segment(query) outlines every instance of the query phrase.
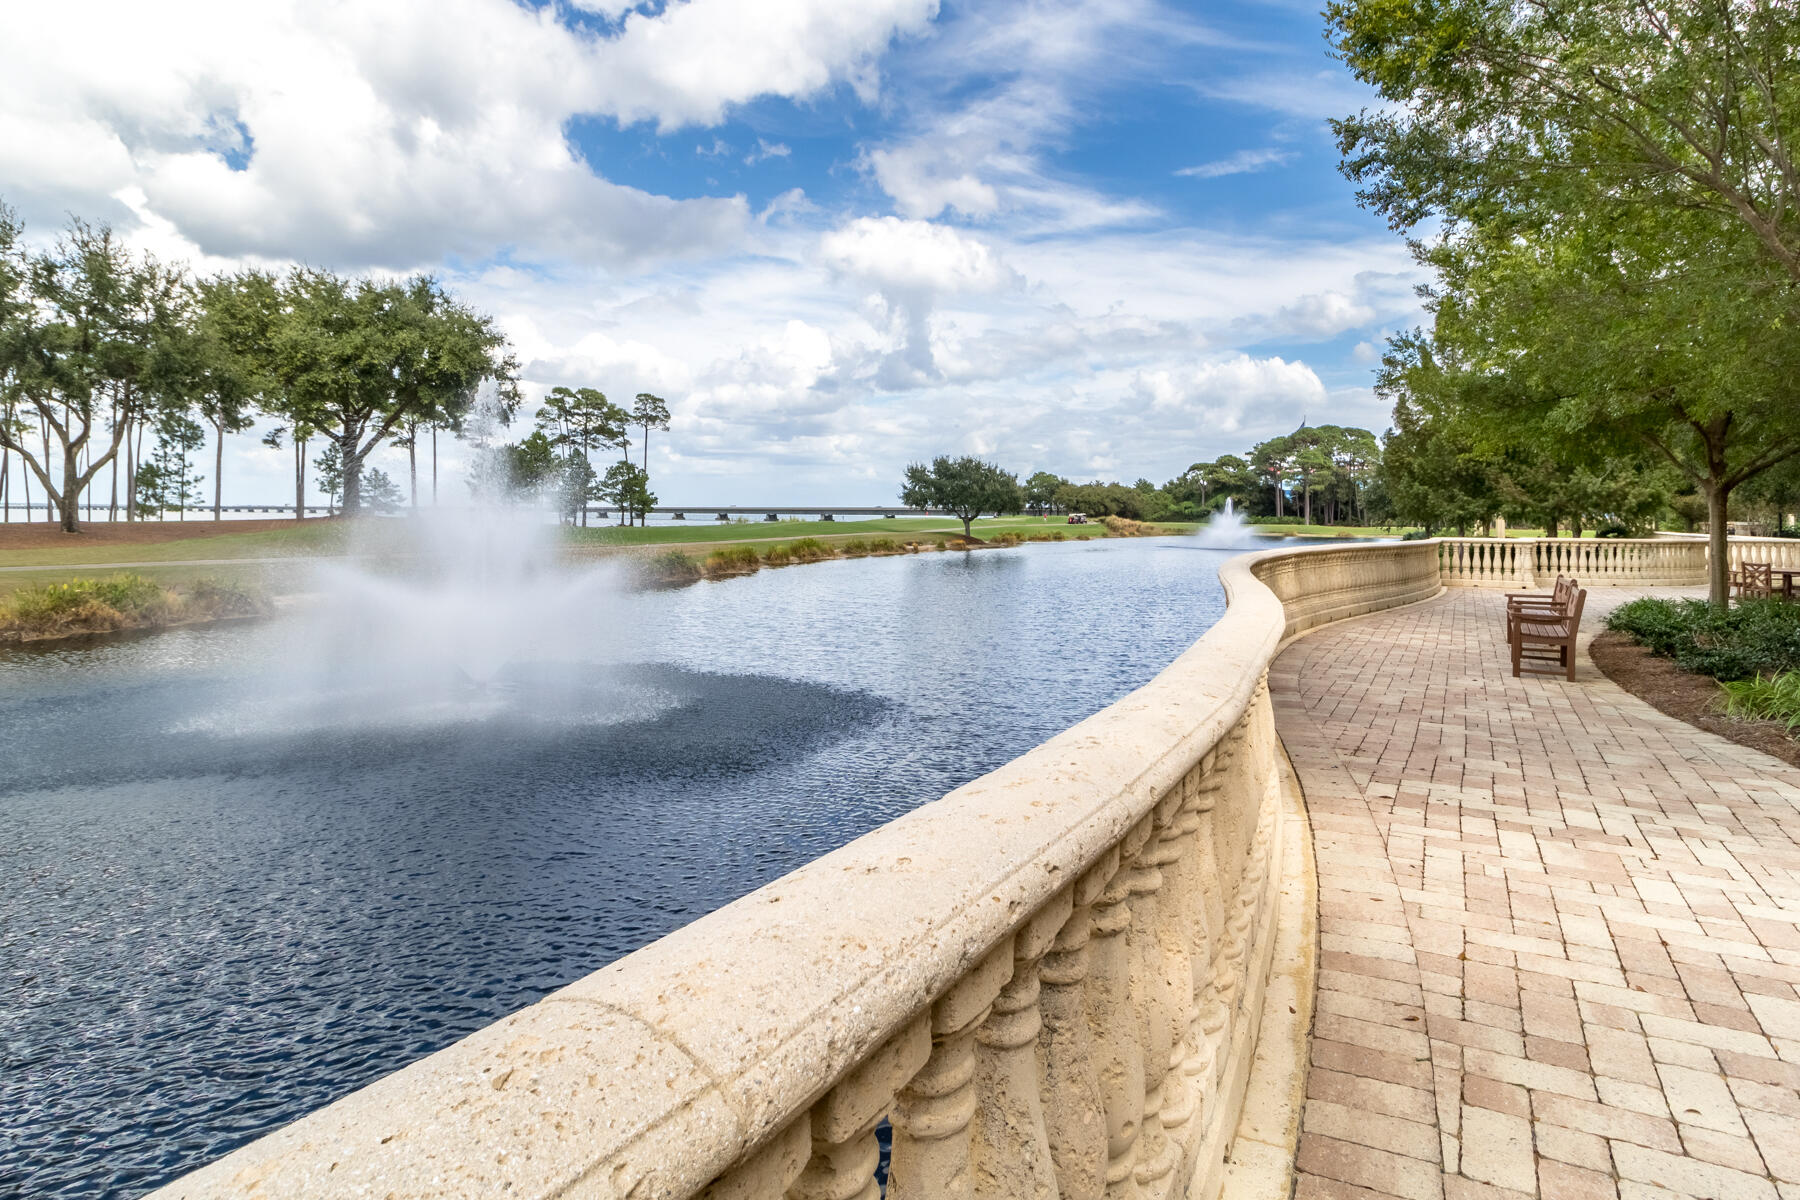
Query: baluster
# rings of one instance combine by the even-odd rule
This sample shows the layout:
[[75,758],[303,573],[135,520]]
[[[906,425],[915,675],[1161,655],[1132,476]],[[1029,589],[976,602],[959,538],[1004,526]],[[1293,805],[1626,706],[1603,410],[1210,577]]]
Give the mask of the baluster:
[[928,1060],[899,1094],[892,1116],[894,1132],[888,1195],[893,1200],[969,1200],[972,1196],[970,1165],[970,1124],[978,1100],[973,1086],[975,1033],[1012,973],[1013,939],[1009,936],[934,1004],[931,1015],[931,1046]]
[[1175,1000],[1164,950],[1161,892],[1164,881],[1160,868],[1163,826],[1179,805],[1179,795],[1170,797],[1146,818],[1152,832],[1132,861],[1131,923],[1128,934],[1132,969],[1130,992],[1143,1051],[1145,1098],[1135,1177],[1147,1195],[1160,1195],[1176,1161],[1161,1114],[1167,1098],[1167,1086],[1177,1047]]
[[1197,966],[1202,936],[1200,891],[1195,836],[1199,828],[1197,772],[1189,771],[1172,798],[1173,806],[1164,827],[1159,860],[1164,880],[1161,902],[1163,938],[1169,993],[1173,1001],[1172,1053],[1160,1117],[1180,1163],[1193,1144],[1199,1103],[1198,1070],[1188,1070],[1198,1053],[1197,1008]]
[[1115,846],[1078,879],[1073,888],[1072,909],[1040,967],[1043,1065],[1043,1101],[1059,1200],[1102,1200],[1109,1154],[1105,1102],[1094,1060],[1093,1040],[1083,992],[1089,973],[1093,907],[1117,872],[1120,854]]
[[[749,1158],[698,1193],[696,1200],[759,1200],[793,1194],[788,1191],[808,1162],[812,1144],[811,1121],[807,1116],[794,1121]],[[846,1196],[858,1195],[853,1191]]]
[[978,1100],[971,1138],[974,1196],[996,1200],[1058,1200],[1056,1179],[1042,1101],[1036,1046],[1041,1029],[1039,962],[1072,912],[1072,894],[1066,889],[1033,915],[1014,936],[1012,973],[976,1034],[975,1081]]
[[[1130,994],[1132,967],[1127,932],[1131,924],[1130,900],[1134,885],[1134,873],[1128,865],[1121,865],[1094,904],[1087,997],[1097,1072],[1105,1107],[1108,1158],[1104,1194],[1106,1200],[1136,1200],[1140,1195],[1134,1176],[1145,1099],[1144,1056]],[[1119,848],[1122,863],[1128,863],[1148,839],[1151,829],[1147,820],[1128,833]]]
[[874,1176],[880,1153],[875,1130],[892,1106],[897,1092],[926,1065],[932,1048],[930,1017],[924,1013],[855,1067],[814,1106],[810,1115],[812,1150],[803,1170],[786,1193],[788,1200],[879,1200],[880,1190]]

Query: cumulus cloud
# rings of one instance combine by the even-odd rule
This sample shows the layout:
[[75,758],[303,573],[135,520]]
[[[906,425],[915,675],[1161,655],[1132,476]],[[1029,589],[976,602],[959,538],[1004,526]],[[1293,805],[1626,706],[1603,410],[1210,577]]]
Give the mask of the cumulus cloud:
[[[124,222],[133,214],[120,198],[130,192],[202,254],[401,268],[512,251],[539,260],[569,256],[624,267],[739,248],[751,221],[743,197],[670,198],[612,182],[570,147],[565,128],[572,118],[590,114],[669,127],[717,120],[729,106],[764,96],[803,98],[844,81],[873,96],[875,61],[891,40],[931,21],[937,0],[689,0],[646,12],[600,4],[623,24],[609,36],[587,33],[562,23],[555,5],[535,9],[501,0],[396,0],[354,5],[197,0],[181,7],[75,0],[56,6],[10,5],[0,20],[0,77],[8,80],[0,120],[0,181],[29,218],[55,223],[67,209]],[[765,142],[759,156],[780,155],[784,147]]]

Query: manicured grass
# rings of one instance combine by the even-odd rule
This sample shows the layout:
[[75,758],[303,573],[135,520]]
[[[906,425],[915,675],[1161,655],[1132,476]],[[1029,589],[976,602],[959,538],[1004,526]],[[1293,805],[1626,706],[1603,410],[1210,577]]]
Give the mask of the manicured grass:
[[224,559],[342,554],[351,528],[345,522],[307,521],[284,527],[234,534],[222,534],[153,542],[115,542],[91,540],[80,535],[69,535],[66,544],[17,548],[0,547],[0,566],[42,566],[131,562],[174,562],[198,559]]
[[1397,538],[1417,527],[1405,526],[1382,527],[1366,526],[1350,526],[1270,524],[1258,524],[1251,522],[1253,532],[1270,537],[1368,538]]

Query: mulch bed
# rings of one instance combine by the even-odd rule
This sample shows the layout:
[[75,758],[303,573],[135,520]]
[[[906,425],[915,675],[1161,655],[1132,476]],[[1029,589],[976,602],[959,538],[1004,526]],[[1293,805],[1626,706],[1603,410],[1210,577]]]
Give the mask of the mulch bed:
[[1662,712],[1702,729],[1800,767],[1800,743],[1779,723],[1771,721],[1741,721],[1726,716],[1716,708],[1722,692],[1711,677],[1681,670],[1672,660],[1656,656],[1624,634],[1607,630],[1596,637],[1588,648],[1592,660],[1610,680]]
[[[109,522],[99,520],[84,524],[77,534],[67,534],[54,522],[0,523],[0,550],[157,543],[185,539],[261,532],[295,525],[291,518],[251,519],[211,521],[209,510],[204,518],[196,516],[185,521]],[[329,518],[309,518],[309,522]]]

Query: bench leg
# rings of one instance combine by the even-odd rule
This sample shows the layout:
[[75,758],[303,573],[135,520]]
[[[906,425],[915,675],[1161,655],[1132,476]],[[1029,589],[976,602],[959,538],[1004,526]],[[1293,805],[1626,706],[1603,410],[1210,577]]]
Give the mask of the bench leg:
[[1510,647],[1512,675],[1516,678],[1520,676],[1521,670],[1522,636],[1510,640]]
[[1573,641],[1564,645],[1562,650],[1566,669],[1567,681],[1574,682],[1576,678],[1576,660]]

